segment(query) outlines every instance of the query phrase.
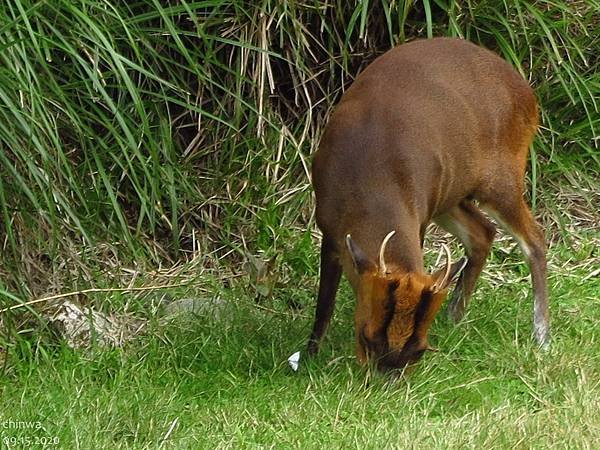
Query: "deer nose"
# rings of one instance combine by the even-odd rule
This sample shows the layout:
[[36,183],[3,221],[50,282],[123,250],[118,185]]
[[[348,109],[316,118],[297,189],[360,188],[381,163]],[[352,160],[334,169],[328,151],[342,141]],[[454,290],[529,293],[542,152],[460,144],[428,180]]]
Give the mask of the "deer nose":
[[383,372],[395,369],[402,369],[419,361],[425,352],[426,348],[406,348],[406,347],[401,350],[395,351],[391,351],[379,358],[377,365],[378,369]]
[[370,338],[366,336],[365,329],[364,325],[361,329],[359,336],[359,341],[365,352],[369,357],[373,357],[378,358],[382,356],[385,352],[387,346],[385,336],[381,334]]

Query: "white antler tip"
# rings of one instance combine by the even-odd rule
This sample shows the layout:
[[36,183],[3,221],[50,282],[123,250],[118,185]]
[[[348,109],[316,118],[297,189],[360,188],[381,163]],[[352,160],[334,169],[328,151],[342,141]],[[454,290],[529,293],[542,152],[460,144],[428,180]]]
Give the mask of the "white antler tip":
[[379,257],[379,265],[380,271],[383,275],[387,274],[387,268],[386,266],[384,257],[385,249],[389,240],[395,235],[396,231],[392,230],[387,234],[383,240],[380,248]]
[[438,262],[441,258],[442,252],[445,252],[447,257],[445,274],[441,280],[435,282],[432,288],[435,293],[443,288],[442,287],[446,285],[451,269],[451,253],[449,247],[444,243],[441,244],[442,250],[440,251],[440,255],[438,258]]

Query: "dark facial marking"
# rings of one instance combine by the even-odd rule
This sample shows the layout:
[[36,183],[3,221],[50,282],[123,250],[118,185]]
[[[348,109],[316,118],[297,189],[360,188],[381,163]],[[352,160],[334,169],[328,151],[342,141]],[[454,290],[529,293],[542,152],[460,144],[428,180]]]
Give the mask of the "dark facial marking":
[[[414,331],[405,344],[400,353],[388,353],[381,358],[379,366],[380,370],[385,371],[396,368],[400,368],[417,361],[421,358],[426,349],[418,348],[418,338]],[[430,305],[434,293],[427,289],[422,292],[421,299],[415,311],[414,322],[414,329],[415,331],[424,317]]]
[[394,315],[396,303],[395,292],[399,285],[399,281],[392,281],[388,286],[388,293],[385,306],[384,307],[384,319],[382,325],[382,332],[385,334]]
[[433,294],[429,289],[424,289],[421,295],[421,299],[415,311],[414,322],[414,329],[416,329],[418,325],[422,320],[425,314],[429,308],[430,304]]

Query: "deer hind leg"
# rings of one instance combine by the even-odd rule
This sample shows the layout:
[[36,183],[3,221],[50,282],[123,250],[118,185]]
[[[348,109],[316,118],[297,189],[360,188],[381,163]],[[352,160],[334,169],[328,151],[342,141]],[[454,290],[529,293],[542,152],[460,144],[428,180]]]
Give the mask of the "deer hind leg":
[[469,303],[478,278],[482,270],[494,239],[495,233],[495,225],[485,217],[471,201],[465,200],[446,214],[436,219],[436,223],[459,239],[463,246],[468,257],[467,265],[460,275],[452,295],[448,308],[449,316],[456,322],[462,318]]
[[530,210],[519,191],[519,195],[507,193],[494,196],[494,200],[479,203],[482,209],[490,215],[517,240],[522,251],[527,259],[531,275],[534,293],[534,308],[533,321],[535,338],[540,346],[546,348],[549,344],[550,334],[547,277],[546,245],[543,233],[534,219]]
[[328,237],[323,236],[321,247],[321,262],[319,288],[314,323],[312,332],[308,342],[308,353],[313,354],[318,353],[321,340],[329,324],[334,309],[336,294],[339,284],[342,272],[342,268],[338,260],[333,243]]

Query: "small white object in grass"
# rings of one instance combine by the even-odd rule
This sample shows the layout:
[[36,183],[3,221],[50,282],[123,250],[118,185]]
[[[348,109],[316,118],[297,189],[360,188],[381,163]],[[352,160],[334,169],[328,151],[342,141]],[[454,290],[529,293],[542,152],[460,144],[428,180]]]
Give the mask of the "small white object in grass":
[[288,358],[288,362],[293,371],[297,371],[299,366],[300,355],[300,351],[298,351],[294,353]]

